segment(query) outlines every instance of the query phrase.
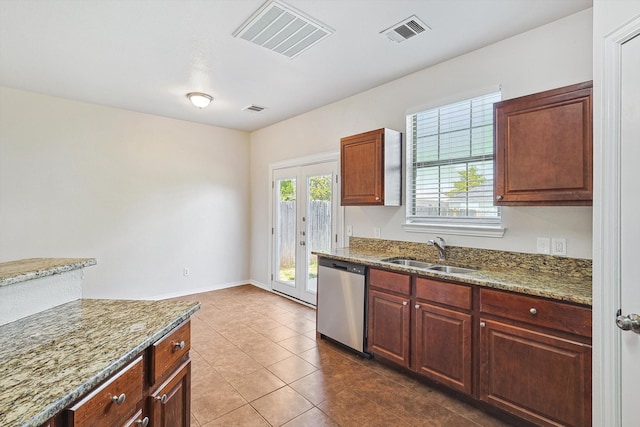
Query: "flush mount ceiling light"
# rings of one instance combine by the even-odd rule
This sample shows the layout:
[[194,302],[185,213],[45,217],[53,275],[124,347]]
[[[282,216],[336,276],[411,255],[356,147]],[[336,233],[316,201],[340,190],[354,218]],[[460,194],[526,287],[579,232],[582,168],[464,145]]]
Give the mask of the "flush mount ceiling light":
[[383,34],[387,36],[389,40],[400,43],[431,28],[414,15],[413,15],[400,22],[380,32],[380,34]]
[[233,33],[233,37],[238,37],[286,56],[291,59],[335,32],[331,28],[279,1],[271,0],[266,3],[259,9]]
[[207,94],[199,92],[191,92],[186,95],[189,99],[193,105],[201,109],[207,107],[213,99],[213,97]]

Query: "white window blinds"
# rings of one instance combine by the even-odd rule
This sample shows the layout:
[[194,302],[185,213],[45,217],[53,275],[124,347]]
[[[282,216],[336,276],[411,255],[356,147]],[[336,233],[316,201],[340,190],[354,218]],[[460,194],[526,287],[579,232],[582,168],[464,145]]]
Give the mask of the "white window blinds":
[[407,116],[407,222],[411,223],[452,221],[473,223],[500,224],[500,209],[493,206],[493,103],[501,100],[500,91],[413,114]]

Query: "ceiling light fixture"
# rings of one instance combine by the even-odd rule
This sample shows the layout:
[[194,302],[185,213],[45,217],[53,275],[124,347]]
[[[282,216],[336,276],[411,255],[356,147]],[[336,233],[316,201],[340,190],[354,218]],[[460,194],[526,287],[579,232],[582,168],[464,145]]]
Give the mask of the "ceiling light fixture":
[[191,92],[186,95],[189,99],[193,105],[201,109],[207,107],[213,99],[213,97],[207,94],[199,92]]

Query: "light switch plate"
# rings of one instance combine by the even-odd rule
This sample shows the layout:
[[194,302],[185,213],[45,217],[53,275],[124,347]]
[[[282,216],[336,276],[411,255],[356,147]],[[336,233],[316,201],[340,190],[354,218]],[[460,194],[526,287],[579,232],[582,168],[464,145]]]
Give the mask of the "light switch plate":
[[353,230],[352,225],[347,225],[347,236],[352,236],[353,234]]
[[551,241],[551,254],[554,255],[566,256],[567,255],[566,244],[566,238],[552,238]]
[[537,253],[544,254],[550,254],[551,252],[551,245],[550,238],[546,237],[538,237],[537,240]]
[[380,227],[374,227],[374,237],[376,238],[380,238],[381,236],[381,232]]

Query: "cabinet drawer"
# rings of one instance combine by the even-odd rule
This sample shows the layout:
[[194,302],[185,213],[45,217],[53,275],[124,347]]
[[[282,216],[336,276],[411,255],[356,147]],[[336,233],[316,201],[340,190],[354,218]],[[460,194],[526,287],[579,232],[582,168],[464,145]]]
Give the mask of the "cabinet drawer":
[[542,299],[492,290],[482,289],[480,293],[480,312],[504,317],[540,326],[577,334],[582,336],[591,337],[592,314],[589,308],[580,307],[560,302],[547,301]]
[[151,350],[151,355],[150,374],[151,384],[155,384],[166,372],[170,368],[190,350],[190,320],[175,328],[175,329],[160,340],[153,344]]
[[394,292],[406,295],[409,295],[411,291],[411,276],[406,274],[390,272],[371,268],[369,271],[369,286]]
[[450,283],[432,280],[425,278],[416,278],[416,298],[427,301],[434,302],[466,310],[472,310],[472,291],[471,287]]
[[[141,356],[118,373],[67,411],[68,421],[68,426],[103,426],[108,427],[121,424],[135,409],[137,404],[141,401],[143,393],[143,357]],[[121,403],[116,402],[120,396]]]

